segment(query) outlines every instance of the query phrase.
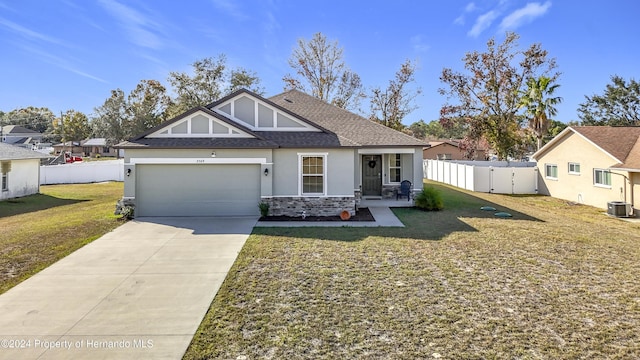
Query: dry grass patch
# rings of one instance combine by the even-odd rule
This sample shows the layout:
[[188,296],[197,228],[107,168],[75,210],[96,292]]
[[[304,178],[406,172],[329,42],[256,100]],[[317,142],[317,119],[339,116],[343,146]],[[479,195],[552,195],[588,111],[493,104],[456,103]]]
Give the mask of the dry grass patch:
[[[459,359],[514,358],[529,359],[586,358],[639,358],[640,351],[640,284],[637,279],[640,267],[640,226],[605,217],[601,210],[583,206],[574,206],[546,197],[517,197],[463,192],[446,186],[436,185],[445,197],[445,210],[436,213],[405,209],[395,211],[408,228],[402,229],[312,228],[304,229],[278,229],[256,228],[222,286],[186,355],[185,359],[226,358],[294,358],[334,359],[339,358],[428,358]],[[514,219],[497,219],[478,208],[485,204],[514,213]]]
[[0,266],[0,294],[63,257],[121,224],[113,213],[116,201],[122,196],[123,183],[109,183],[41,186],[41,194],[0,202]]

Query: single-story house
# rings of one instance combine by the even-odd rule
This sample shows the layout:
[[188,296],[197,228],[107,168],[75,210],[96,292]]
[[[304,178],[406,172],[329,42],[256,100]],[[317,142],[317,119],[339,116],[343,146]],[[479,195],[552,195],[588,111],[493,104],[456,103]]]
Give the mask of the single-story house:
[[476,149],[476,156],[472,159],[468,159],[465,157],[466,151],[460,147],[460,140],[438,140],[429,142],[430,147],[425,147],[423,150],[423,159],[444,160],[486,160],[487,154],[486,149]]
[[43,134],[33,130],[17,125],[7,125],[2,127],[1,141],[9,144],[24,145],[28,145],[40,143],[42,139]]
[[10,144],[0,142],[0,200],[8,199],[25,196],[38,193],[40,188],[40,159],[48,157],[47,155]]
[[609,201],[619,201],[632,204],[635,209],[640,205],[640,170],[640,127],[580,126],[568,127],[531,156],[538,162],[539,184],[539,192],[554,197],[606,209]]
[[57,156],[62,152],[70,152],[71,154],[85,157],[107,156],[114,157],[118,154],[116,149],[112,146],[108,146],[105,138],[92,138],[87,140],[75,141],[66,141],[66,142],[53,145],[54,152]]
[[108,146],[105,138],[93,138],[82,142],[83,152],[86,156],[94,157],[99,156],[106,156],[113,157],[117,156],[117,152],[115,148]]
[[54,154],[57,155],[61,154],[63,152],[69,152],[75,155],[84,156],[84,148],[81,141],[65,141],[67,142],[55,144],[52,146],[54,150]]
[[246,90],[240,90],[205,107],[195,108],[115,147],[124,149],[125,175],[123,200],[134,205],[136,216],[209,216],[258,215],[261,201],[270,205],[270,214],[300,216],[304,210],[306,215],[336,215],[347,209],[353,215],[361,197],[392,197],[402,180],[411,180],[414,192],[421,191],[423,178],[422,161],[422,141],[374,122],[296,90],[265,98]]

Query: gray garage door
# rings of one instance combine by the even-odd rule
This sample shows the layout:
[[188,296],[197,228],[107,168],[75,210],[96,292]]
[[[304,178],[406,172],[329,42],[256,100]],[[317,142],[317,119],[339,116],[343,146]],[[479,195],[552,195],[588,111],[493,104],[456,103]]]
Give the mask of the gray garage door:
[[259,215],[259,210],[257,205],[260,200],[260,165],[157,165],[136,165],[136,216],[232,216]]

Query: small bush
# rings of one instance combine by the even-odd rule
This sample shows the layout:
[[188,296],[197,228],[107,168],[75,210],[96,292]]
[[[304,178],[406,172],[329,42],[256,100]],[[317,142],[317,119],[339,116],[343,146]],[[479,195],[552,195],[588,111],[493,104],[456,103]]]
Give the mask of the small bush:
[[428,186],[423,188],[422,192],[418,194],[415,198],[415,206],[421,209],[429,211],[433,211],[442,210],[444,207],[444,205],[441,193],[433,187]]
[[122,215],[122,219],[125,219],[130,220],[134,218],[135,207],[131,206],[128,205],[121,208],[120,214]]
[[264,202],[260,202],[258,205],[262,217],[267,217],[269,213],[270,207],[269,203]]

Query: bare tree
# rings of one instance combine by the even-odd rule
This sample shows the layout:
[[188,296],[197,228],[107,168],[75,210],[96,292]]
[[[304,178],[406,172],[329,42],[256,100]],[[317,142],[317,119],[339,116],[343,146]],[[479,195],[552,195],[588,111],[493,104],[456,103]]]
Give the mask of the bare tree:
[[402,122],[403,118],[417,108],[413,101],[421,92],[420,88],[413,90],[409,89],[409,85],[415,81],[415,76],[416,66],[410,60],[406,60],[395,74],[395,78],[389,81],[389,85],[386,89],[374,88],[370,99],[371,110],[371,114],[370,118],[396,130],[400,130],[404,128]]
[[289,64],[298,76],[287,75],[282,79],[285,83],[285,89],[297,89],[307,92],[321,100],[346,109],[352,109],[357,107],[361,99],[365,96],[360,78],[357,74],[349,70],[343,59],[343,49],[339,46],[337,41],[331,42],[321,33],[315,33],[310,41],[300,39],[289,60]]

